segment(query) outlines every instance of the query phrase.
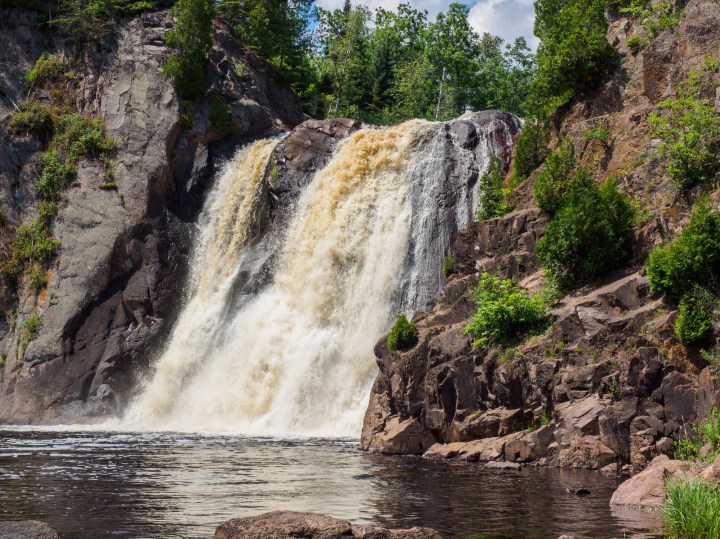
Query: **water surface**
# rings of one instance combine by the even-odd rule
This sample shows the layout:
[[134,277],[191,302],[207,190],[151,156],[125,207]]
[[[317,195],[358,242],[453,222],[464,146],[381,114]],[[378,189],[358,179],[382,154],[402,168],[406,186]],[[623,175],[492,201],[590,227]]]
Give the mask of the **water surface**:
[[[0,429],[0,520],[36,519],[48,522],[66,538],[189,538],[212,537],[216,525],[229,518],[252,515],[276,509],[321,512],[338,518],[393,527],[432,526],[447,537],[506,538],[556,538],[563,533],[588,538],[634,537],[650,539],[659,537],[657,516],[651,512],[611,512],[607,503],[617,483],[616,478],[596,472],[526,469],[520,472],[489,472],[478,465],[428,461],[418,458],[390,458],[367,455],[358,451],[356,441],[320,440],[281,440],[171,433],[121,433],[84,431]],[[566,487],[590,488],[592,495],[582,498],[566,493]]]

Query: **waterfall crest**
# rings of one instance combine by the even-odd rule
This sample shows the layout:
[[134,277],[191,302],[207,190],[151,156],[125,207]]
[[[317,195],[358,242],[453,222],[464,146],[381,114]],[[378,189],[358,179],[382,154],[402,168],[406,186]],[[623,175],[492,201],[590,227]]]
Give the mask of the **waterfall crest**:
[[389,328],[399,311],[409,315],[432,306],[444,281],[440,265],[458,230],[471,222],[477,202],[476,183],[492,155],[507,151],[517,119],[503,122],[491,113],[478,113],[445,124],[415,120],[387,129],[361,129],[340,142],[329,162],[317,172],[284,217],[271,225],[268,190],[278,179],[270,166],[276,141],[260,141],[238,151],[234,159],[225,166],[203,210],[186,305],[155,369],[121,421],[125,428],[231,432],[251,435],[358,436],[376,367],[372,347]]

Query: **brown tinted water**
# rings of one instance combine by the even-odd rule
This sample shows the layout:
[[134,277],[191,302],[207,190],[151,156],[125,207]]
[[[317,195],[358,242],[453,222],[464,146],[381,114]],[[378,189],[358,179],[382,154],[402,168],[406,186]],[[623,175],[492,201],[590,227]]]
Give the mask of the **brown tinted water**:
[[[393,527],[432,526],[448,537],[499,538],[553,538],[563,534],[605,539],[615,537],[660,538],[656,514],[629,511],[610,512],[608,501],[617,483],[616,478],[596,472],[526,469],[520,472],[490,472],[477,465],[432,462],[417,458],[389,458],[366,455],[356,450],[357,442],[330,440],[276,440],[190,434],[82,432],[16,429],[0,430],[0,520],[36,519],[46,521],[67,538],[131,537],[135,538],[212,537],[215,526],[223,520],[279,509],[319,512],[359,522],[369,522]],[[588,488],[592,495],[581,497],[566,493],[566,488]]]

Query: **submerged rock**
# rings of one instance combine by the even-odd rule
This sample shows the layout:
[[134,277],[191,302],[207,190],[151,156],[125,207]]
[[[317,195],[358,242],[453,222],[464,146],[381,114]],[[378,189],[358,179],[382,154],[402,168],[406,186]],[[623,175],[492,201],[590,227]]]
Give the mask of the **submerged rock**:
[[415,527],[407,530],[390,530],[379,527],[354,525],[348,521],[341,520],[318,514],[287,511],[274,511],[257,516],[230,520],[221,524],[216,531],[213,539],[280,539],[301,537],[308,539],[342,539],[346,538],[369,539],[441,539],[441,535],[432,529]]
[[57,532],[46,523],[39,521],[29,520],[31,521],[10,521],[0,522],[0,539],[59,539]]

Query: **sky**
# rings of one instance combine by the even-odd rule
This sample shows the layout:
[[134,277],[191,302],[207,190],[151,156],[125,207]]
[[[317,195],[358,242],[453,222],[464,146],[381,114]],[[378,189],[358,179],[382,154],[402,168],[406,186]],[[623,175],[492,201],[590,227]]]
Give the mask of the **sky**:
[[[537,45],[537,40],[533,34],[533,27],[534,15],[533,0],[464,0],[454,0],[471,6],[469,20],[473,27],[480,33],[488,32],[501,37],[511,43],[516,37],[524,36],[533,50]],[[432,19],[438,11],[445,10],[452,0],[409,0],[414,9],[427,10]],[[353,0],[353,4],[360,3],[367,5],[373,11],[378,7],[393,9],[399,4],[401,0]],[[317,5],[326,9],[341,8],[344,0],[317,0]]]

